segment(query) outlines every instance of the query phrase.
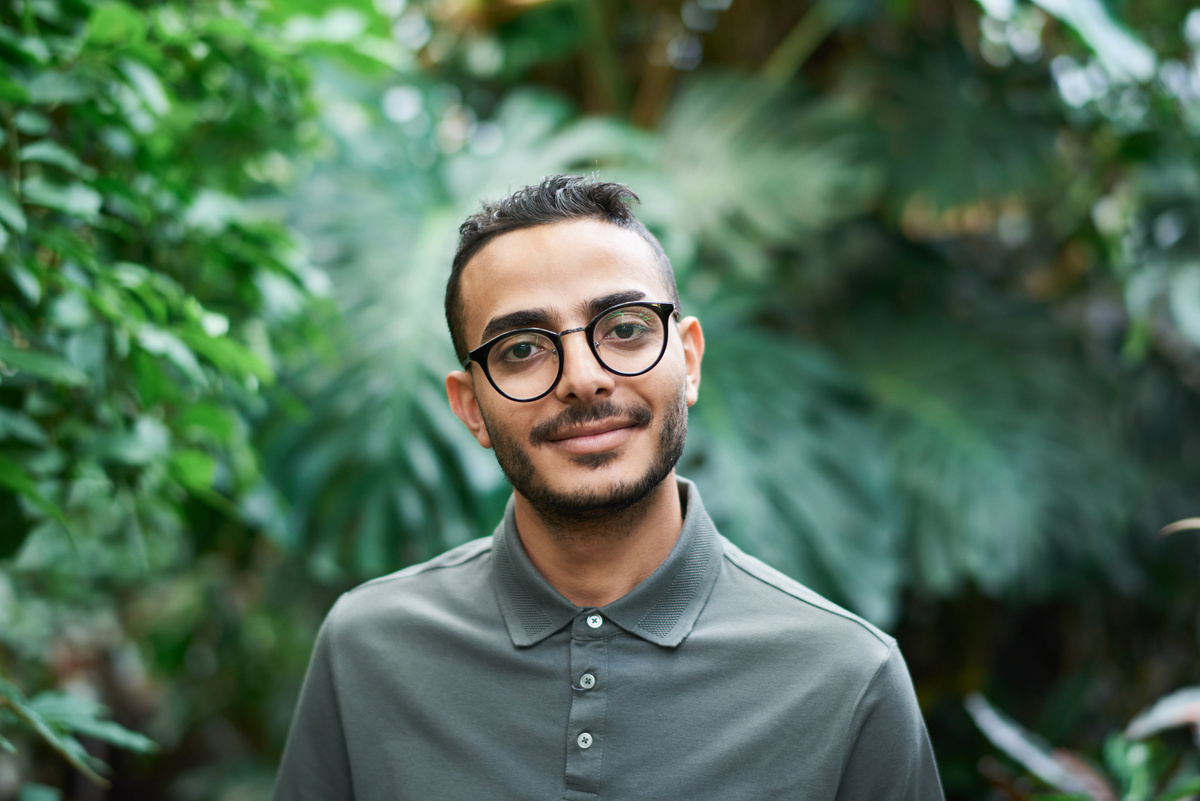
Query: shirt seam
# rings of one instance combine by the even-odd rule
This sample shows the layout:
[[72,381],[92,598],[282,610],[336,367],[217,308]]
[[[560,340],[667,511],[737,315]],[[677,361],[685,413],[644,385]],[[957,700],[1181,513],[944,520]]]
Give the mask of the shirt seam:
[[[374,578],[346,591],[342,597],[346,597],[372,586],[417,577],[433,571],[461,567],[466,565],[480,558],[491,554],[494,546],[485,540],[491,540],[490,536],[457,547],[467,549],[467,553],[452,560],[438,561],[452,551],[428,561],[407,567],[387,575]],[[472,551],[467,547],[478,543],[478,550]]]
[[337,644],[337,632],[336,619],[341,599],[333,605],[329,615],[330,669],[333,699],[338,720],[338,726],[342,733],[341,742],[347,769],[347,779],[353,796],[354,781],[351,766],[350,750],[343,711],[340,696],[340,684],[337,678],[338,674],[339,650]]
[[849,734],[852,738],[848,739],[850,745],[843,758],[842,768],[839,774],[838,786],[839,790],[843,782],[850,757],[854,750],[854,746],[857,742],[857,732],[861,725],[859,717],[863,701],[885,668],[891,660],[897,644],[893,641],[869,681],[865,683],[854,703],[853,713],[850,718]]
[[894,639],[852,613],[836,607],[826,607],[801,596],[787,588],[753,572],[748,567],[740,564],[727,549],[723,555],[724,559],[744,574],[765,585],[809,607],[841,618],[854,624],[869,634],[890,651],[895,643]]

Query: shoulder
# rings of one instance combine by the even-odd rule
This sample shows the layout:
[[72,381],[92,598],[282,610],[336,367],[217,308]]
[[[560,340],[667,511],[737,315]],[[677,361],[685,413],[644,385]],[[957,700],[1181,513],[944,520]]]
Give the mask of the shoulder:
[[493,596],[490,580],[491,568],[492,537],[488,536],[465,543],[425,562],[368,581],[346,592],[337,600],[327,619],[327,626],[344,630],[372,624],[380,618],[396,619],[434,609],[451,607],[460,603],[474,605]]
[[868,621],[832,602],[806,586],[743,551],[723,537],[726,592],[743,615],[754,615],[754,627],[770,633],[772,641],[795,643],[797,647],[820,649],[830,661],[853,663],[872,672],[884,664],[895,649],[895,640]]

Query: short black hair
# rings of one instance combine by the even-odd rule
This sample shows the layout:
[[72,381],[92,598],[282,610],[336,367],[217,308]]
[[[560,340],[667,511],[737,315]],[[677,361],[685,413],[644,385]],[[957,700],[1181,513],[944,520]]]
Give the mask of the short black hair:
[[462,274],[467,263],[489,242],[502,234],[521,229],[576,219],[598,219],[639,234],[651,247],[672,300],[678,310],[680,303],[672,266],[659,241],[632,213],[629,204],[640,200],[629,187],[619,183],[600,181],[580,176],[555,175],[544,178],[539,184],[524,187],[497,201],[485,203],[460,226],[459,241],[445,295],[445,312],[455,351],[460,363],[466,363],[468,356],[460,289]]

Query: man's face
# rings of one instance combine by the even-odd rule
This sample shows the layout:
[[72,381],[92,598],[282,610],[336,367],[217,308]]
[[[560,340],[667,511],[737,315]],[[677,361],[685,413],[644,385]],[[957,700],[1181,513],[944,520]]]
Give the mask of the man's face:
[[[670,475],[683,447],[688,406],[695,402],[703,344],[698,323],[692,318],[668,325],[666,351],[658,365],[642,376],[627,377],[610,374],[597,361],[580,331],[562,338],[563,377],[549,396],[523,404],[503,397],[491,386],[478,364],[446,378],[452,407],[484,447],[491,447],[515,490],[546,518],[562,521],[599,519],[644,499]],[[631,300],[668,301],[670,296],[650,247],[638,234],[599,220],[576,220],[514,231],[493,239],[469,261],[462,276],[461,295],[468,348],[474,348],[501,332],[523,326],[557,331],[584,326],[604,307]]]

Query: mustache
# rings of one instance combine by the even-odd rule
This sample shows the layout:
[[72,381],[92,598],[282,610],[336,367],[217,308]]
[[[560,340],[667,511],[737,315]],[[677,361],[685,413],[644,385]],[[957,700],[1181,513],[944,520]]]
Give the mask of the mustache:
[[537,446],[578,425],[612,419],[631,421],[634,427],[645,427],[653,420],[653,414],[649,406],[621,406],[611,401],[606,400],[589,406],[575,406],[569,407],[553,418],[533,427],[529,436],[531,444]]

